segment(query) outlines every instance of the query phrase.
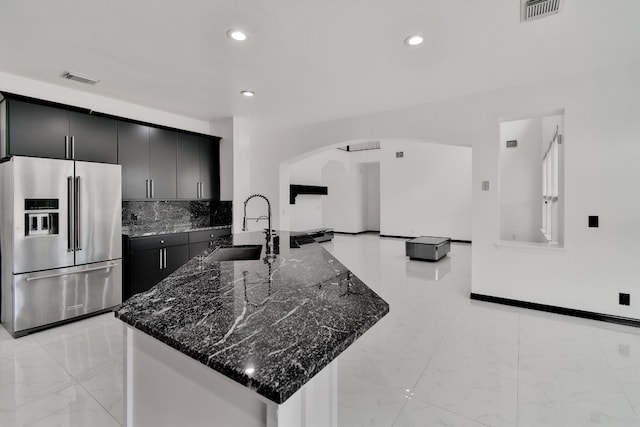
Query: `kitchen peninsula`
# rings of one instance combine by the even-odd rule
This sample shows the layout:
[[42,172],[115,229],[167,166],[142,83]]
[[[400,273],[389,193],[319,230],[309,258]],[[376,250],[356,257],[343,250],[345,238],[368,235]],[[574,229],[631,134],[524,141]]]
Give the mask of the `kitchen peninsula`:
[[[148,291],[134,296],[123,304],[115,315],[127,325],[125,391],[127,425],[254,426],[282,427],[297,426],[335,426],[337,422],[337,371],[335,358],[390,310],[388,304],[317,243],[307,237],[278,232],[279,245],[273,258],[265,257],[263,233],[247,233],[221,237],[217,243],[193,259]],[[263,244],[260,260],[216,261],[217,254],[229,245],[247,245]]]

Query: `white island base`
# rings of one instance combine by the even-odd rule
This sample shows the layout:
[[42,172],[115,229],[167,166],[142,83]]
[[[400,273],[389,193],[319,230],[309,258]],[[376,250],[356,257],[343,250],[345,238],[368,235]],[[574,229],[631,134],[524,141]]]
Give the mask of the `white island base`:
[[129,326],[124,326],[126,330],[125,339],[125,414],[127,427],[172,427],[179,426],[200,427],[337,427],[337,361],[333,361],[282,404],[277,404],[224,376],[150,336]]

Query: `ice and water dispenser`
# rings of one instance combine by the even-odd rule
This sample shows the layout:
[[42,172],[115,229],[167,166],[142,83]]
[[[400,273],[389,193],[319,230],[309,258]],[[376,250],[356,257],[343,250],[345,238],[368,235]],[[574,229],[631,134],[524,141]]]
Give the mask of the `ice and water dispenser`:
[[25,236],[42,236],[55,234],[56,236],[59,232],[59,199],[25,199]]

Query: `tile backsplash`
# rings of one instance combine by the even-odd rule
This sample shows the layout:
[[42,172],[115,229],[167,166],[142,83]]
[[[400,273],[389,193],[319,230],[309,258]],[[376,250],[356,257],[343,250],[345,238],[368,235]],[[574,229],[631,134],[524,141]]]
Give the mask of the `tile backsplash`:
[[219,225],[228,225],[232,223],[232,201],[122,201],[122,226],[155,226],[162,228],[169,226],[204,227]]

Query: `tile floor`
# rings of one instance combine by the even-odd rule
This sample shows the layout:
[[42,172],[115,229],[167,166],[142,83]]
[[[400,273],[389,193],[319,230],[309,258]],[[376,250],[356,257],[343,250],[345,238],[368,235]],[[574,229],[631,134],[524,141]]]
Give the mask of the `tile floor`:
[[[599,426],[640,426],[640,329],[526,310],[469,300],[471,254],[470,245],[454,244],[448,257],[436,263],[409,261],[404,257],[404,241],[368,234],[357,236],[339,235],[324,246],[390,303],[390,313],[339,357],[339,427],[376,426],[469,426],[557,426],[566,427]],[[123,423],[122,371],[123,353],[121,324],[111,315],[102,315],[14,340],[1,328],[0,333],[0,426],[119,426]]]

